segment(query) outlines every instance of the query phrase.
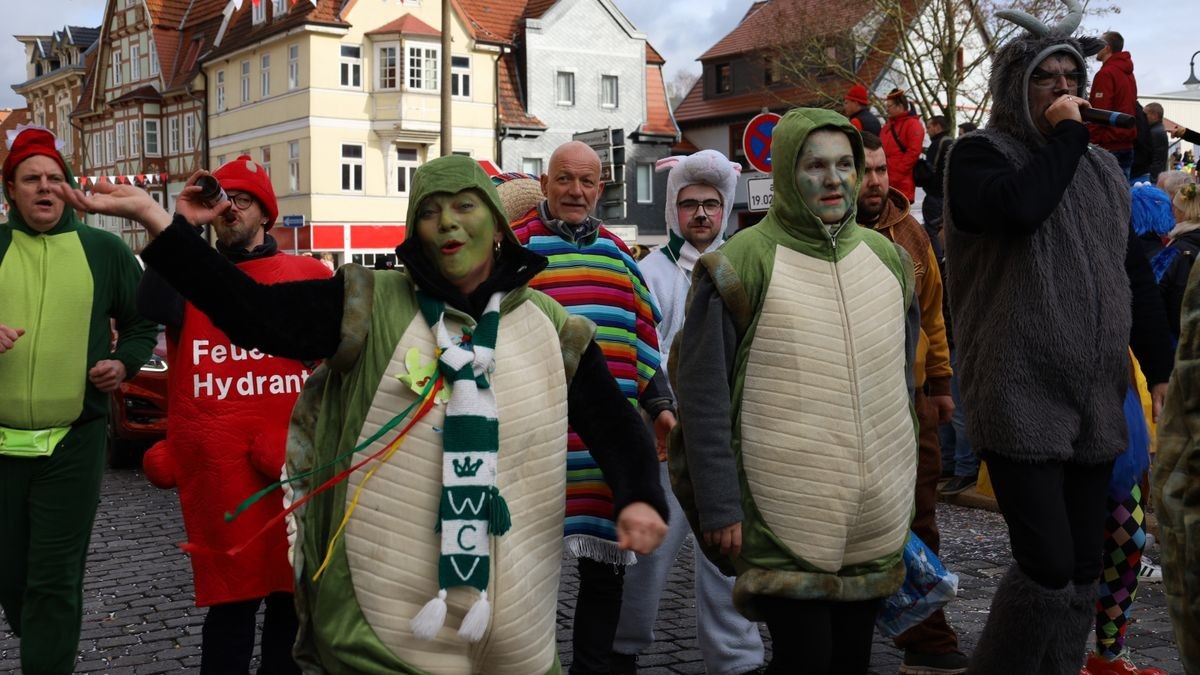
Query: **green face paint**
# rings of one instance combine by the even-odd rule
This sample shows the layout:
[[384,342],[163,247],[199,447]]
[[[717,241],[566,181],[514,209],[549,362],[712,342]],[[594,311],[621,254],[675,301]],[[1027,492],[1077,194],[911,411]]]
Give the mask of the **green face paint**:
[[840,224],[853,203],[858,178],[856,171],[852,146],[845,132],[831,130],[818,130],[809,135],[801,148],[795,169],[797,190],[810,211],[826,225]]
[[445,278],[465,294],[470,293],[491,275],[494,263],[493,249],[498,237],[496,225],[492,214],[477,191],[470,189],[453,194],[435,193],[426,198],[417,209],[417,233],[423,252]]

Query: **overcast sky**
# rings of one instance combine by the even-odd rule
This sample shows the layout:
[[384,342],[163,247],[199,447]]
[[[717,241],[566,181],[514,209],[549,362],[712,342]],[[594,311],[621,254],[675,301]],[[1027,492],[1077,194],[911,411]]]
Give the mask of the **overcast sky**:
[[[1200,39],[1194,31],[1194,15],[1180,16],[1165,8],[1170,5],[1180,8],[1193,2],[1139,0],[1117,0],[1114,4],[1124,9],[1121,13],[1084,21],[1084,29],[1095,34],[1112,28],[1121,31],[1133,58],[1140,91],[1143,95],[1180,90],[1187,76],[1189,56],[1200,47]],[[734,27],[753,0],[613,0],[621,10],[667,60],[666,71],[668,79],[681,70],[699,73],[700,65],[695,59]],[[2,0],[6,6],[0,39],[0,107],[24,107],[24,100],[12,91],[11,85],[25,80],[23,45],[8,36],[15,34],[46,34],[67,24],[95,26],[99,24],[105,0]],[[12,11],[14,5],[20,5],[20,11]]]

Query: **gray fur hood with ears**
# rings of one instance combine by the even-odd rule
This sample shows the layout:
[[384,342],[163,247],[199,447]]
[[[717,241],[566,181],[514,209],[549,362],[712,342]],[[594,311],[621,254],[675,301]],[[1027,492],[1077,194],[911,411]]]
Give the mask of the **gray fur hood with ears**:
[[[1001,47],[994,55],[989,83],[993,107],[988,127],[1010,134],[1029,147],[1036,147],[1046,142],[1030,116],[1028,104],[1028,82],[1032,70],[1047,57],[1053,54],[1064,53],[1075,59],[1081,71],[1086,71],[1086,58],[1098,54],[1104,44],[1100,39],[1092,37],[1072,37],[1072,33],[1078,25],[1082,12],[1075,0],[1067,0],[1071,14],[1055,27],[1048,27],[1022,12],[1002,11],[997,15],[1013,20],[1027,29]],[[1087,99],[1087,83],[1082,81],[1074,95]]]

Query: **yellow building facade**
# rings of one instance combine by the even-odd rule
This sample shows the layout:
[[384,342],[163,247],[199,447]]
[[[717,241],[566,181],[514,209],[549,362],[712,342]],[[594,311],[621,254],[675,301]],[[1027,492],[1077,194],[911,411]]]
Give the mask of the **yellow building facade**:
[[[202,60],[207,87],[208,151],[210,168],[246,153],[269,169],[279,204],[280,222],[272,232],[283,250],[333,252],[338,262],[374,263],[402,242],[412,176],[417,167],[441,154],[441,3],[430,0],[350,1],[338,13],[334,3],[298,3],[289,7],[284,0],[262,0],[257,6],[248,1],[222,25],[213,52]],[[499,49],[476,41],[456,15],[451,23],[453,152],[491,161],[496,153],[496,65]]]

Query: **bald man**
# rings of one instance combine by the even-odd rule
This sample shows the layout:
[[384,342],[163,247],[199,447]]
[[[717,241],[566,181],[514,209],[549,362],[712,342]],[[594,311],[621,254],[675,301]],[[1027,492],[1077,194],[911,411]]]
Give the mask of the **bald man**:
[[[586,317],[602,329],[594,336],[603,351],[611,371],[631,405],[641,405],[653,421],[660,448],[665,448],[665,435],[675,423],[674,407],[665,383],[654,381],[660,358],[656,328],[661,315],[626,245],[591,214],[604,188],[599,157],[588,145],[573,141],[558,147],[550,158],[548,172],[539,178],[545,199],[511,224],[520,243],[550,260],[547,268],[531,281],[530,287],[545,292],[574,314]],[[572,428],[568,434],[568,467],[565,536],[567,552],[578,560],[580,582],[573,629],[572,675],[607,675],[610,671],[610,656],[621,606],[624,566],[635,561],[634,553],[618,548],[613,520],[614,506],[624,504],[628,495],[612,493],[587,449]],[[595,409],[596,416],[606,415],[605,410]]]

